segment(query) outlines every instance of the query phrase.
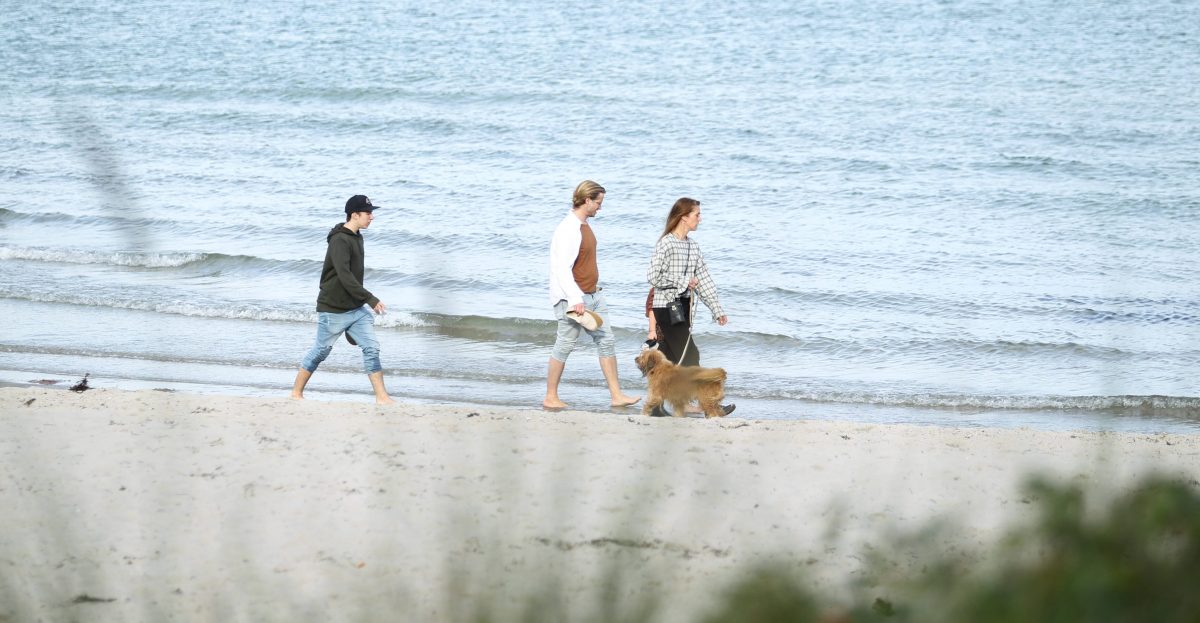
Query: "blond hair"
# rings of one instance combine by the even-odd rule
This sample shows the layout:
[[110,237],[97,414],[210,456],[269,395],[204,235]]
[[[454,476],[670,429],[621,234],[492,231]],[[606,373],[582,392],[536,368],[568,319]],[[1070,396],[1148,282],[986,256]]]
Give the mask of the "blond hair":
[[600,195],[606,192],[604,188],[594,181],[589,180],[585,180],[576,187],[573,194],[572,207],[577,208],[584,204],[589,199],[595,199]]

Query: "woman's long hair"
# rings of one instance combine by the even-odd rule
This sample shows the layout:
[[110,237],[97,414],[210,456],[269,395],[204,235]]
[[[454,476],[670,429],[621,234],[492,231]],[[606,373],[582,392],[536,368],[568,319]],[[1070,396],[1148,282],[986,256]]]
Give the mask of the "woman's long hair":
[[660,236],[660,239],[673,231],[678,225],[681,219],[689,214],[700,205],[699,201],[686,197],[682,197],[675,202],[668,215],[665,228]]

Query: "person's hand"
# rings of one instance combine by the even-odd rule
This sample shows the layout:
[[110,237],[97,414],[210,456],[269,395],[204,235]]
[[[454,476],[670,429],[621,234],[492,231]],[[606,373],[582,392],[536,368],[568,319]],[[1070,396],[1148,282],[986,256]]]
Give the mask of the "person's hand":
[[698,280],[696,277],[692,277],[689,281],[688,286],[689,289],[695,289],[698,285]]
[[651,328],[649,329],[648,334],[648,339],[653,340],[657,340],[657,333],[656,328]]
[[585,311],[585,307],[582,302],[575,305],[571,309],[577,314],[582,315]]
[[724,315],[719,318],[718,319],[718,324],[721,326],[725,326],[728,321],[728,317]]
[[381,300],[372,308],[377,315],[383,315],[386,311],[386,306]]

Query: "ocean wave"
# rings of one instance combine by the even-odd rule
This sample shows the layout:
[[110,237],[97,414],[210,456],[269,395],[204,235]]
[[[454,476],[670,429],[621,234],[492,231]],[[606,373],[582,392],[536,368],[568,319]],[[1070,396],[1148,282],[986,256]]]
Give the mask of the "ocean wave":
[[1125,413],[1131,412],[1161,415],[1171,414],[1200,419],[1200,397],[1155,395],[1073,396],[1047,395],[986,395],[820,390],[794,390],[751,390],[742,392],[749,398],[797,400],[822,403],[863,404],[868,405],[915,408],[986,410],[1050,410]]
[[[182,356],[174,352],[152,352],[38,345],[8,344],[0,342],[0,353],[10,353],[88,358],[96,358],[159,362],[166,364],[202,364],[238,368],[294,370],[294,361],[266,361],[241,357],[233,357],[223,354],[216,356],[194,355]],[[398,377],[409,377],[515,385],[523,385],[545,381],[543,376],[506,372],[502,367],[484,370],[450,367],[433,368],[416,366],[406,366],[404,361],[390,361],[386,373]],[[321,370],[325,372],[357,373],[362,369],[355,363],[348,365],[328,361],[322,364]]]
[[161,230],[165,233],[179,234],[183,237],[197,234],[201,230],[206,233],[232,235],[250,230],[238,223],[189,222],[170,219],[140,216],[135,212],[128,212],[120,214],[93,214],[83,213],[77,214],[44,210],[32,213],[0,208],[0,222],[24,222],[36,224],[45,224],[57,227],[105,227],[121,229],[142,228]]
[[[801,389],[772,389],[729,383],[726,394],[732,399],[787,401],[826,405],[857,405],[870,407],[961,412],[972,415],[982,412],[1062,412],[1114,417],[1164,417],[1193,422],[1200,421],[1200,397],[1164,395],[1014,395],[916,392],[911,393],[861,388],[855,390],[832,388],[815,390]],[[73,346],[54,346],[0,343],[0,353],[22,353],[97,358],[112,358],[179,363],[195,363],[239,367],[291,369],[294,362],[273,361],[213,355],[99,349]],[[482,369],[469,366],[429,367],[398,361],[389,366],[389,375],[513,385],[526,385],[540,383],[544,377],[517,366],[510,369],[503,365]],[[357,363],[341,365],[330,363],[321,369],[337,372],[357,372]],[[598,388],[604,386],[601,379],[577,381]]]
[[[1054,341],[995,339],[970,339],[957,336],[921,337],[880,335],[855,339],[784,332],[732,330],[712,331],[698,327],[699,340],[714,352],[750,353],[786,361],[801,355],[867,362],[939,361],[949,365],[983,361],[1042,360],[1129,362],[1152,359],[1160,354],[1144,348],[1135,350],[1083,341]],[[161,285],[134,285],[84,290],[45,283],[0,284],[0,297],[38,302],[153,312],[196,317],[293,322],[314,322],[317,316],[311,305],[265,301],[223,300],[200,294],[161,295]],[[553,340],[555,321],[547,317],[490,316],[433,312],[416,309],[398,311],[394,305],[388,314],[376,318],[376,326],[386,328],[419,328],[424,332],[475,342],[495,342],[538,345]],[[184,266],[229,277],[243,264],[249,276],[259,276],[274,271],[314,275],[320,264],[314,261],[281,262],[244,256],[208,255]],[[370,274],[373,283],[446,291],[468,292],[481,286],[476,282],[431,274],[381,271]],[[642,342],[645,332],[639,321],[635,326],[612,325],[620,343]],[[1172,357],[1200,357],[1200,352],[1172,351]]]
[[[219,275],[225,279],[239,278],[255,279],[291,276],[300,279],[316,279],[322,268],[323,259],[299,259],[291,260],[271,259],[248,255],[232,255],[220,253],[182,252],[126,252],[28,247],[11,247],[0,245],[0,260],[21,260],[25,261],[153,269],[158,270],[176,270],[180,276]],[[485,288],[500,288],[515,289],[529,286],[530,282],[512,283],[483,282],[479,280],[446,275],[434,270],[412,272],[378,268],[366,268],[366,274],[373,287],[404,286],[427,288],[431,291],[451,291],[470,292]],[[440,268],[434,265],[423,268]]]
[[[152,231],[157,238],[177,240],[243,240],[257,245],[261,243],[264,233],[236,222],[179,220],[150,216],[139,216],[135,213],[119,214],[73,214],[50,211],[26,213],[0,207],[0,224],[27,224],[42,227],[81,229],[92,233],[101,228],[111,232]],[[478,253],[499,252],[514,254],[542,254],[544,243],[540,236],[536,238],[483,231],[464,232],[446,229],[429,232],[394,227],[370,232],[368,246],[379,245],[390,248],[430,249],[444,254],[447,249],[470,249],[472,256]],[[276,224],[269,231],[271,239],[291,245],[319,245],[322,250],[329,230],[336,222],[336,216],[313,224]]]
[[[781,286],[770,286],[765,289],[767,294],[777,296],[793,302],[809,305],[824,305],[838,307],[868,307],[875,309],[909,311],[951,306],[957,300],[949,296],[938,297],[916,294],[860,290],[852,291],[840,291],[792,288]],[[742,290],[735,285],[729,289],[731,293],[743,296],[755,296],[759,294],[752,290]]]
[[61,249],[0,246],[0,260],[24,260],[79,264],[103,264],[119,266],[161,268],[168,267],[178,267],[206,260],[211,255],[206,253],[152,253],[96,251]]
[[734,284],[722,290],[722,298],[758,299],[766,295],[778,300],[783,307],[799,309],[811,309],[815,307],[840,308],[895,312],[907,314],[920,314],[930,317],[964,319],[1007,318],[1044,313],[1044,309],[1031,303],[1014,302],[1012,298],[1004,299],[982,300],[978,298],[965,298],[959,293],[935,295],[921,293],[872,290],[853,290],[841,291],[775,286],[768,286],[761,290],[746,288]]
[[991,162],[984,164],[982,168],[1007,168],[1024,169],[1034,171],[1089,171],[1094,169],[1096,165],[1079,160],[1040,155],[1012,155],[1000,153],[1000,162]]
[[[56,220],[56,213],[48,212],[27,213],[8,208],[0,207],[0,224],[19,223],[33,223],[52,222]],[[69,218],[69,215],[61,214],[61,216]]]
[[[801,352],[858,361],[904,361],[915,357],[922,361],[941,361],[946,363],[966,361],[1000,361],[1007,357],[1029,358],[1038,357],[1068,361],[1086,359],[1107,362],[1122,361],[1126,362],[1155,357],[1158,353],[1147,349],[1131,350],[1108,345],[1071,341],[1018,340],[995,338],[970,339],[952,336],[914,338],[910,337],[874,336],[857,339],[845,337],[811,336],[752,332],[722,331],[703,335],[703,342],[716,350],[751,348],[765,356],[792,357]],[[1177,357],[1189,353],[1196,355],[1196,351],[1173,352]]]
[[35,171],[24,167],[14,166],[0,166],[0,180],[14,180],[26,177],[31,177],[37,174]]
[[458,315],[434,313],[415,313],[414,317],[421,322],[426,329],[441,335],[475,341],[499,341],[525,343],[540,343],[553,339],[556,320],[532,319],[509,317],[498,318],[472,315]]
[[219,358],[199,356],[180,356],[174,353],[168,354],[121,350],[106,350],[91,348],[45,346],[39,345],[5,344],[0,342],[0,353],[13,353],[94,358],[110,358],[178,364],[182,363],[250,367],[263,367],[262,362],[225,356]]
[[1107,323],[1132,323],[1140,325],[1167,324],[1190,324],[1200,322],[1200,301],[1185,299],[1119,296],[1109,297],[1064,297],[1042,296],[1039,301],[1047,306],[1041,308],[1048,313],[1068,316],[1079,322],[1100,324]]
[[[33,292],[15,291],[10,287],[0,287],[0,297],[37,302],[132,310],[193,317],[311,323],[317,321],[317,312],[308,306],[302,309],[294,306],[266,305],[255,303],[220,301],[191,302],[170,300],[163,302],[130,296],[122,297],[107,293],[83,293],[76,291]],[[394,328],[427,326],[426,322],[413,314],[405,312],[390,312],[375,319],[375,326]]]
[[398,118],[389,114],[349,114],[344,112],[302,111],[283,116],[276,110],[250,110],[231,108],[225,110],[201,111],[185,115],[173,111],[143,116],[143,122],[169,128],[173,131],[198,130],[216,125],[234,128],[258,128],[285,124],[294,131],[311,131],[329,133],[364,132],[409,133],[425,137],[448,137],[466,134],[499,137],[514,133],[514,128],[494,123],[478,122],[451,117],[423,116]]
[[246,255],[229,255],[221,253],[189,252],[124,252],[62,248],[18,247],[0,245],[0,259],[73,264],[159,269],[185,269],[187,273],[220,273],[226,275],[239,271],[249,277],[259,277],[289,272],[306,275],[314,274],[320,270],[321,260],[277,260]]
[[[263,85],[212,82],[202,87],[175,81],[162,81],[149,84],[134,83],[91,84],[68,89],[90,97],[100,96],[117,100],[154,100],[176,103],[193,103],[234,108],[245,108],[247,104],[274,104],[281,101],[296,104],[353,104],[367,107],[405,102],[421,102],[438,105],[470,103],[506,103],[538,106],[568,98],[561,92],[536,83],[518,89],[510,84],[497,86],[462,88],[438,84],[431,80],[437,75],[420,69],[395,75],[391,86],[373,85],[321,86],[283,83]],[[620,101],[616,97],[598,97],[605,101]],[[268,122],[278,122],[278,114]],[[402,82],[409,86],[395,86]]]
[[786,307],[804,309],[819,306],[924,314],[931,317],[963,319],[1012,318],[1044,317],[1085,324],[1119,323],[1141,325],[1166,324],[1200,324],[1200,302],[1180,299],[1125,297],[1065,297],[1045,296],[989,300],[971,299],[951,295],[933,296],[916,293],[869,291],[837,291],[770,286],[761,291],[734,285],[723,290],[723,299],[760,299],[765,296],[777,299]]

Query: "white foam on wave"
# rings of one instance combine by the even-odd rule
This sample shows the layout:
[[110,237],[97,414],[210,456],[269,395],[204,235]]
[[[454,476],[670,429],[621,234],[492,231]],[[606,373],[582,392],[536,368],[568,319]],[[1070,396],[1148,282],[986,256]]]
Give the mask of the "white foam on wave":
[[430,326],[431,323],[420,318],[411,313],[405,312],[388,311],[386,314],[376,316],[375,323],[377,327],[393,328],[400,327],[419,327]]
[[[20,291],[13,288],[0,287],[0,297],[19,299],[43,303],[54,303],[162,313],[194,317],[291,322],[316,322],[318,313],[309,306],[302,308],[289,306],[213,301],[200,302],[170,301],[160,302],[134,297],[117,297],[109,293],[104,294],[86,293],[75,291]],[[384,315],[376,316],[375,326],[385,328],[429,326],[430,323],[408,312],[390,311]]]
[[0,246],[0,260],[24,260],[78,264],[101,264],[119,266],[157,268],[177,267],[204,260],[208,254],[200,253],[115,252],[69,249],[54,249],[27,247]]
[[1047,395],[989,395],[881,392],[805,391],[784,391],[777,394],[765,395],[760,397],[794,399],[825,403],[863,404],[917,408],[990,410],[1036,410],[1097,411],[1139,409],[1162,410],[1191,410],[1200,409],[1200,398],[1183,396],[1139,395],[1101,395],[1079,396]]

